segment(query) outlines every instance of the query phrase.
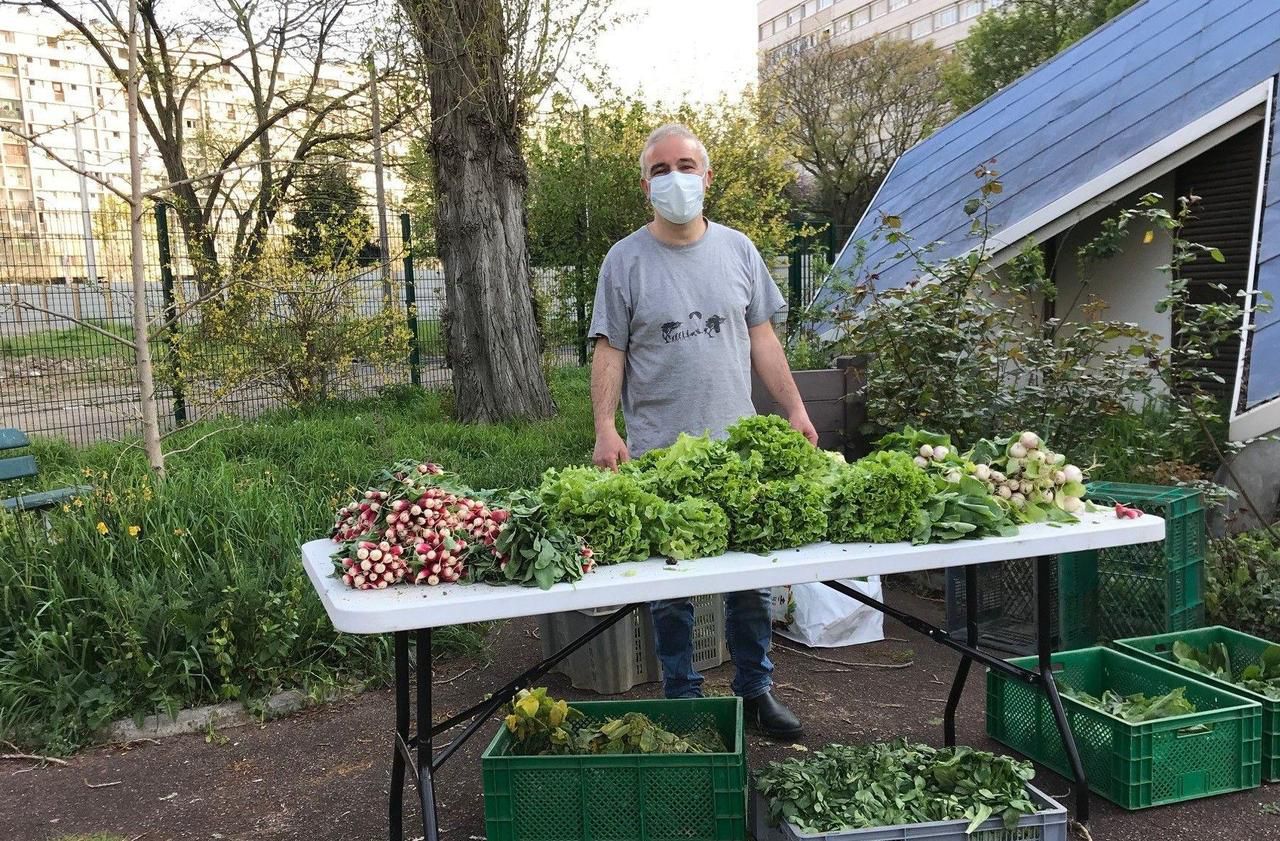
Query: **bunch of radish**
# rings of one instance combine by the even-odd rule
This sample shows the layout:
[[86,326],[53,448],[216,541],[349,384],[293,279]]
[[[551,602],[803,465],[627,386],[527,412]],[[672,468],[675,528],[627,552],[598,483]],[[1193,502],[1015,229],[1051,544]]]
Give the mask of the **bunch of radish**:
[[938,465],[948,460],[952,452],[948,446],[942,445],[921,444],[914,459],[917,466],[923,469]]
[[970,471],[974,477],[986,484],[990,492],[1009,502],[1014,509],[1021,510],[1031,507],[1046,508],[1052,506],[1070,515],[1084,511],[1084,473],[1080,468],[1067,462],[1065,455],[1051,451],[1037,434],[1028,431],[1009,439],[1004,450],[1005,460],[973,464]]
[[437,464],[399,464],[386,476],[393,490],[371,489],[364,492],[362,499],[339,509],[332,536],[345,547],[333,560],[344,583],[356,589],[380,589],[403,581],[428,586],[457,582],[466,575],[468,557],[477,551],[491,554],[501,562],[505,561],[495,545],[509,514],[505,509],[493,507],[464,490],[446,488],[440,482],[444,472]]
[[351,553],[338,559],[343,582],[352,588],[366,590],[383,589],[390,585],[403,581],[409,569],[403,558],[403,547],[385,542],[357,541]]

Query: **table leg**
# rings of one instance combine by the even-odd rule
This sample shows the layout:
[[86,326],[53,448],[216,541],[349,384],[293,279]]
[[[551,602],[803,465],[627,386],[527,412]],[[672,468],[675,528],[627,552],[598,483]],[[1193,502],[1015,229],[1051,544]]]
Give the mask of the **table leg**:
[[406,768],[406,763],[402,748],[409,741],[409,687],[408,632],[395,632],[394,640],[396,728],[393,738],[393,751],[391,779],[389,798],[389,841],[403,841],[403,799]]
[[432,706],[432,677],[431,628],[416,631],[417,699],[417,741],[415,755],[425,841],[438,841],[439,833],[433,775]]
[[[394,633],[396,728],[393,740],[391,787],[389,795],[389,836],[392,841],[403,841],[403,804],[406,775],[411,776],[418,789],[424,834],[423,841],[439,841],[437,804],[434,789],[434,773],[503,706],[522,688],[527,687],[550,671],[557,664],[638,608],[639,602],[624,607],[606,620],[494,692],[484,700],[439,723],[433,723],[431,629],[415,630],[417,683],[416,694],[416,735],[410,735],[409,631]],[[436,751],[433,739],[464,722],[468,723],[462,732]]]
[[1036,599],[1037,642],[1039,682],[1049,702],[1076,785],[1076,820],[1083,824],[1089,820],[1089,791],[1086,776],[1074,736],[1070,728],[1056,684],[1051,660],[1052,650],[1052,577],[1052,565],[1057,559],[1049,555],[1036,558],[1036,576],[1035,581]]
[[[956,732],[955,719],[973,659],[964,654],[955,674],[944,712],[944,744],[953,747],[956,743]],[[970,648],[978,648],[977,607],[978,603],[977,582],[977,567],[971,564],[964,567],[966,591],[965,614],[967,636],[966,643]]]

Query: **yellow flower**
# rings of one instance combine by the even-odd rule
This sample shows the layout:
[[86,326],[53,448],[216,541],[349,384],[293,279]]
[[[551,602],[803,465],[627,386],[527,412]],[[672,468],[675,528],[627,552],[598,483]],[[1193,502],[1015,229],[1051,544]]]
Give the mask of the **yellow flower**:
[[83,500],[79,497],[75,497],[73,501],[74,506],[78,508],[83,506]]
[[96,528],[100,535],[106,535],[109,533],[109,529],[104,522],[100,521],[97,524]]
[[70,504],[63,503],[65,504],[62,505],[62,509],[64,513],[68,513],[72,510]]
[[128,529],[129,536],[136,538],[139,534],[141,530],[141,527],[137,525],[130,525]]
[[186,534],[186,530],[180,527],[174,529],[174,535],[180,537]]

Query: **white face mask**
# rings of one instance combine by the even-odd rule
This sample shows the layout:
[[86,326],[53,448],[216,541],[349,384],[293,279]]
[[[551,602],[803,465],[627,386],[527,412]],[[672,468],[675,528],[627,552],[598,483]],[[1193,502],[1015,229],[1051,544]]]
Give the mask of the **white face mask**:
[[702,215],[704,192],[703,175],[675,172],[654,177],[649,182],[649,197],[652,205],[661,217],[674,224],[687,224]]

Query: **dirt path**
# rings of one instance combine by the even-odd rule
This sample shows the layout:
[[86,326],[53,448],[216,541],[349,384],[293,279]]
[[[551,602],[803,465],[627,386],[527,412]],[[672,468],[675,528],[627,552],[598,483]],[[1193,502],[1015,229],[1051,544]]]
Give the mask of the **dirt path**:
[[[298,839],[332,841],[385,838],[389,751],[386,733],[393,717],[390,692],[378,691],[257,727],[226,731],[227,743],[190,735],[124,748],[100,748],[76,756],[69,765],[24,771],[14,762],[0,767],[0,839],[44,841],[66,834],[111,831],[138,841]],[[885,634],[902,640],[821,653],[836,659],[890,663],[915,662],[903,669],[856,669],[849,673],[818,671],[839,668],[784,651],[776,653],[779,693],[805,718],[810,748],[834,741],[879,740],[902,736],[940,745],[943,702],[955,657],[893,621],[886,621]],[[1263,813],[1260,805],[1280,801],[1280,786],[1129,814],[1096,797],[1090,829],[1096,841],[1235,841],[1280,838],[1280,817]],[[539,643],[532,637],[533,620],[505,624],[497,641],[498,663],[461,674],[473,664],[451,663],[442,668],[437,687],[438,715],[443,718],[539,658]],[[443,771],[439,784],[443,839],[473,841],[485,835],[480,789],[479,757],[487,738],[476,737]],[[970,680],[959,722],[960,741],[998,751],[1003,750],[985,737],[983,680],[977,674]],[[752,738],[749,753],[752,767],[794,753],[789,749]],[[1052,795],[1067,799],[1071,785],[1049,772],[1041,771],[1036,784]],[[937,617],[941,606],[894,591],[891,602]],[[708,673],[708,689],[726,693],[732,667],[725,666]],[[555,675],[547,682],[557,694],[584,698]],[[658,686],[649,684],[629,693],[629,697],[655,697]]]

